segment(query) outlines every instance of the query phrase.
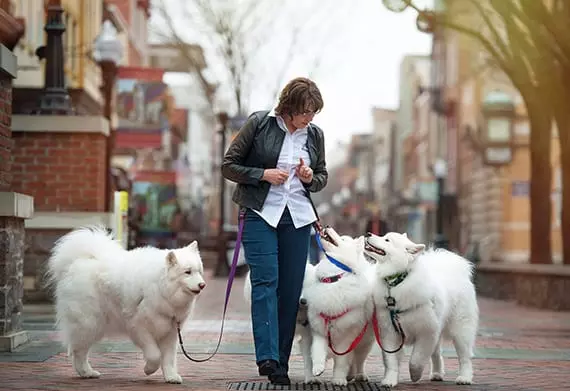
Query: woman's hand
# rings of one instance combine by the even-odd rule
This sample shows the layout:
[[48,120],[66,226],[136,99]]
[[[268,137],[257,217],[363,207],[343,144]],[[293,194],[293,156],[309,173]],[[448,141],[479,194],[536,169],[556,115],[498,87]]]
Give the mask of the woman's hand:
[[281,185],[287,181],[289,174],[285,171],[278,169],[274,168],[276,169],[265,169],[263,175],[262,180],[266,181],[272,184],[273,185]]
[[310,167],[305,165],[303,160],[304,159],[300,158],[300,162],[298,166],[296,168],[296,174],[302,182],[308,184],[312,182],[313,178],[313,171]]

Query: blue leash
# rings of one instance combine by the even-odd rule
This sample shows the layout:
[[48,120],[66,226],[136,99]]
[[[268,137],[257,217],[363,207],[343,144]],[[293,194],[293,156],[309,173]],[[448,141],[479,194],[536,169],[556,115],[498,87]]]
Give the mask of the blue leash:
[[316,240],[319,248],[325,255],[328,260],[336,266],[341,269],[349,273],[353,273],[353,270],[349,267],[343,263],[334,258],[327,254],[322,245],[320,235],[320,229],[315,229],[316,233]]

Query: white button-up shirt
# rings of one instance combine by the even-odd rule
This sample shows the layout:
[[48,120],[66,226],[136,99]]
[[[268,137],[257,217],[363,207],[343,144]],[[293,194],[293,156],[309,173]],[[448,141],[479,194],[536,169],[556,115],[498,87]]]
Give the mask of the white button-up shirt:
[[271,186],[261,211],[256,211],[270,226],[276,228],[286,207],[289,209],[295,228],[299,228],[314,222],[317,218],[310,202],[306,195],[306,191],[303,184],[297,176],[295,170],[302,158],[305,165],[309,166],[311,162],[307,147],[308,128],[298,129],[292,134],[287,128],[283,119],[272,110],[269,114],[269,116],[275,117],[280,128],[285,134],[285,136],[276,167],[289,173],[287,181],[281,185],[271,185]]

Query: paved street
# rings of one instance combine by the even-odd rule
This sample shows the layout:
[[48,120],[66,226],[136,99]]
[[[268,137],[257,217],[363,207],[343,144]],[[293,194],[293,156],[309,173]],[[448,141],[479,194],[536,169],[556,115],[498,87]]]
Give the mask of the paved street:
[[[142,354],[127,340],[105,341],[97,345],[92,354],[92,366],[103,374],[100,379],[84,380],[77,378],[58,340],[58,333],[53,328],[52,306],[26,306],[25,325],[34,341],[19,353],[0,353],[0,390],[93,390],[97,389],[138,390],[177,390],[182,389],[203,390],[244,389],[242,382],[262,382],[266,379],[256,376],[248,309],[242,299],[243,280],[239,279],[234,285],[222,346],[218,355],[208,362],[199,364],[190,362],[179,354],[179,370],[185,382],[181,385],[164,385],[160,372],[147,378],[143,373]],[[557,313],[519,307],[510,303],[480,299],[482,318],[474,363],[476,385],[460,387],[465,390],[565,390],[570,376],[570,313]],[[205,357],[199,353],[212,351],[218,336],[226,280],[211,280],[199,302],[193,319],[183,333],[187,347],[197,357]],[[403,382],[395,389],[406,390],[460,390],[453,382],[457,372],[457,363],[451,345],[445,346],[447,374],[444,383],[434,383],[424,380],[420,386],[410,384],[407,369],[402,368]],[[383,369],[380,355],[376,349],[366,365],[372,383],[377,383],[381,380]],[[296,348],[291,371],[292,381],[302,381],[302,360]],[[323,376],[326,380],[331,373],[328,368]],[[377,389],[376,384],[359,389]],[[339,389],[328,384],[326,389]]]

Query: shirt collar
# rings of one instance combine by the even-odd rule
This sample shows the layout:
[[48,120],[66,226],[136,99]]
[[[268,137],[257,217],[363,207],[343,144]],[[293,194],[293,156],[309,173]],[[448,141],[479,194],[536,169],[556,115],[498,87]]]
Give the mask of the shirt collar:
[[[277,115],[274,108],[269,112],[268,116],[276,118],[280,129],[284,131],[284,132],[288,132],[287,128],[284,121],[282,117]],[[296,133],[300,133],[307,132],[308,130],[308,125],[307,127],[300,129],[298,129]]]

